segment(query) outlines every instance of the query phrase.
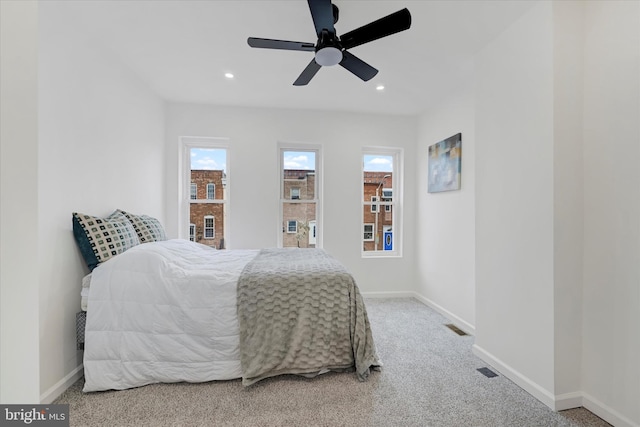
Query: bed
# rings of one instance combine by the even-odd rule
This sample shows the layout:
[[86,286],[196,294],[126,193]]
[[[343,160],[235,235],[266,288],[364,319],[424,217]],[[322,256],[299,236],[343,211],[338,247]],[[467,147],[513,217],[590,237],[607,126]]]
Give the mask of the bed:
[[311,377],[330,371],[353,371],[359,380],[366,380],[371,370],[382,365],[377,355],[364,303],[354,279],[340,262],[321,249],[218,250],[190,241],[174,239],[148,242],[131,246],[95,266],[83,289],[87,312],[84,345],[85,392],[126,389],[161,382],[201,382],[242,378],[242,385],[249,386],[262,379],[285,374],[293,374]]

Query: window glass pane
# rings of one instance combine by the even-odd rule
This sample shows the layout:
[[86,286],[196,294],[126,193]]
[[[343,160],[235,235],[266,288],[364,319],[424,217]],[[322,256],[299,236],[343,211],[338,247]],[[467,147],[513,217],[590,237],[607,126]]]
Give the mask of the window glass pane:
[[[227,150],[223,148],[190,148],[191,169],[192,183],[197,184],[198,190],[198,194],[197,199],[206,199],[227,200],[226,190],[227,178],[226,168],[227,164]],[[212,189],[208,184],[212,184]]]
[[[194,225],[193,236],[193,241],[221,249],[225,247],[224,241],[227,210],[226,200],[228,200],[227,171],[227,150],[223,148],[193,148],[189,149],[191,170],[190,174],[192,190],[189,215],[189,221]],[[194,197],[194,186],[196,196]],[[190,238],[192,234],[190,229]]]
[[394,156],[386,154],[364,154],[363,159],[363,199],[362,222],[364,226],[362,240],[363,251],[394,251],[393,230],[393,223],[394,219],[393,210],[393,172]]
[[315,170],[316,160],[314,151],[283,151],[283,165],[284,167],[281,199],[302,200],[314,200],[316,196],[316,177]]
[[307,148],[301,144],[298,146],[280,147],[280,193],[282,234],[278,244],[284,247],[297,247],[304,248],[321,246],[321,234],[318,227],[319,221],[318,215],[319,205],[318,195],[319,191],[318,165],[320,152],[318,148]]
[[226,205],[219,203],[191,203],[190,210],[190,219],[193,223],[193,233],[190,232],[190,236],[193,235],[193,241],[221,249],[224,248],[224,214]]
[[385,246],[382,242],[386,239],[393,239],[393,213],[381,206],[380,210],[372,213],[369,206],[364,206],[363,211],[363,251],[374,251],[393,250],[392,243]]
[[317,234],[316,213],[316,203],[295,203],[285,202],[283,205],[283,247],[298,247],[302,248],[315,247]]

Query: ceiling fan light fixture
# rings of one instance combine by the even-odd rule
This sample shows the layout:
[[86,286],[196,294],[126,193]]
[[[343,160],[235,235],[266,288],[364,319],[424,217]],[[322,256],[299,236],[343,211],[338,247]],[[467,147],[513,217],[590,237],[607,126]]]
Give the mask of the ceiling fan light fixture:
[[338,64],[342,61],[343,57],[342,51],[340,49],[333,47],[325,47],[318,50],[315,55],[315,60],[319,65],[324,66],[333,66]]

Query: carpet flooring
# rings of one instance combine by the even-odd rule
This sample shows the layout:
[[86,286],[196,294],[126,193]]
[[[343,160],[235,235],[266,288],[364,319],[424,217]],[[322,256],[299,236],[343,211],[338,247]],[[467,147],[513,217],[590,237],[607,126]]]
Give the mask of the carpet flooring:
[[328,373],[312,379],[290,376],[270,378],[245,389],[239,380],[193,384],[156,384],[129,390],[82,394],[83,378],[53,402],[70,404],[70,426],[333,426],[500,427],[580,426],[585,427],[610,426],[606,422],[582,408],[559,412],[554,412],[503,376],[488,378],[476,370],[488,365],[471,353],[474,336],[460,336],[445,326],[447,319],[414,299],[365,299],[378,352],[384,364],[382,371],[372,373],[367,382],[359,382],[353,373]]

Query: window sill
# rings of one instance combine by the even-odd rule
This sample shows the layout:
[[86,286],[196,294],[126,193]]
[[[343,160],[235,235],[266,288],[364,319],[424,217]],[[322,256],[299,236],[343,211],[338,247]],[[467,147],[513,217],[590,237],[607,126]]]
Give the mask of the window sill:
[[361,258],[365,259],[369,258],[373,258],[377,259],[382,258],[402,258],[402,254],[396,252],[390,251],[369,251],[365,252],[361,252]]

